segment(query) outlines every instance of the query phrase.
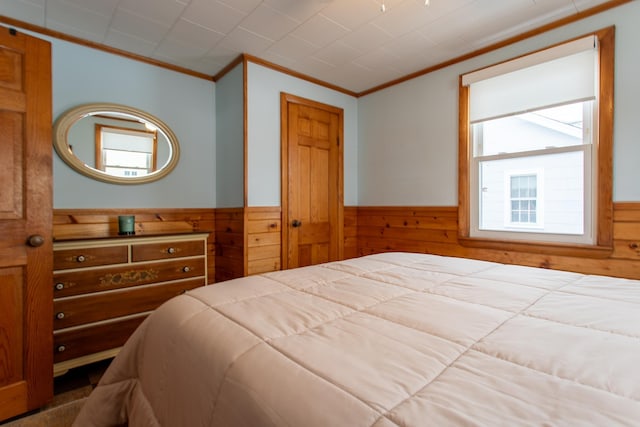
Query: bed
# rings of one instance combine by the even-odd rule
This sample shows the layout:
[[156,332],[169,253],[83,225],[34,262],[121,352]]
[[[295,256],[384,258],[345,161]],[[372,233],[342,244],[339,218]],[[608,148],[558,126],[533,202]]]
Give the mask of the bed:
[[192,290],[165,303],[147,318],[116,357],[88,399],[74,425],[80,427],[121,425],[138,426],[417,426],[478,425],[597,426],[640,425],[640,282],[630,280],[424,254],[384,253],[337,262],[246,277]]

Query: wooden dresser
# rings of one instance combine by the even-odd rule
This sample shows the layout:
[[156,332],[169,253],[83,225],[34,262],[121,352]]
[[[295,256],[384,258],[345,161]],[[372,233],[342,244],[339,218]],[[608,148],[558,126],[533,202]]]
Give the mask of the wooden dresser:
[[208,233],[195,233],[64,240],[54,242],[54,301],[54,375],[64,374],[68,369],[114,356],[130,335],[151,311],[167,300],[185,291],[208,283],[206,250]]

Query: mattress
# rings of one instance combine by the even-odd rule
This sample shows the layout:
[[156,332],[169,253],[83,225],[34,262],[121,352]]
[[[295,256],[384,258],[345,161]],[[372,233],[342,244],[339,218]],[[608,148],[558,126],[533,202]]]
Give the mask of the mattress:
[[540,425],[551,426],[640,426],[640,281],[423,254],[384,253],[343,261],[246,277],[195,289],[168,301],[151,314],[126,343],[84,405],[74,425],[79,427],[120,425],[143,426],[443,426],[453,425],[492,426]]

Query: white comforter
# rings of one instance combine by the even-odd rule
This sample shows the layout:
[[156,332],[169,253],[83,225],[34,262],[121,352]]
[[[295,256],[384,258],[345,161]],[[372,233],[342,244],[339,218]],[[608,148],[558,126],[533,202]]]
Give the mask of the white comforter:
[[117,425],[128,421],[129,426],[444,426],[451,425],[640,426],[640,282],[635,281],[421,254],[390,253],[243,278],[196,289],[165,303],[143,323],[108,369],[73,425],[80,427]]

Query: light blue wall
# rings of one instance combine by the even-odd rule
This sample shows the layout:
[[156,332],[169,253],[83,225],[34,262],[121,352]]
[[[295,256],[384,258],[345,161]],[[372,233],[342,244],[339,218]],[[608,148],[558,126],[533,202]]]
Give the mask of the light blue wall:
[[[253,63],[248,64],[248,206],[280,206],[280,93],[284,92],[339,107],[344,109],[344,205],[400,205],[453,206],[457,205],[458,78],[460,74],[498,62],[612,25],[616,25],[616,71],[614,147],[614,201],[640,201],[640,187],[636,179],[637,161],[640,157],[636,123],[640,114],[636,96],[640,91],[640,57],[637,53],[637,42],[640,38],[640,2],[631,2],[598,15],[360,98],[356,98]],[[182,148],[180,162],[174,171],[160,182],[131,186],[106,184],[82,176],[68,167],[54,154],[54,208],[199,207],[242,207],[242,67],[236,68],[217,84],[101,51],[35,34],[52,42],[53,57],[53,119],[70,107],[89,102],[111,102],[125,104],[145,110],[166,122],[178,136]]]
[[220,208],[231,207],[243,207],[244,203],[244,107],[243,67],[241,63],[216,83],[216,170],[217,174],[216,189],[216,207]]
[[254,63],[249,63],[247,76],[248,82],[248,206],[280,206],[280,94],[283,92],[344,109],[344,206],[358,205],[357,175],[358,162],[357,153],[358,130],[357,125],[357,99],[353,97],[265,67]]
[[178,137],[181,148],[181,158],[175,170],[158,182],[136,185],[119,185],[103,183],[86,177],[73,171],[54,154],[53,168],[54,182],[54,208],[178,208],[189,207],[198,208],[215,207],[216,199],[215,100],[215,83],[209,81],[60,40],[36,35],[52,42],[53,110],[54,120],[63,112],[80,104],[95,102],[106,102],[124,104],[144,110],[164,121]]
[[614,139],[614,201],[640,201],[640,188],[638,184],[637,167],[640,151],[638,132],[640,81],[640,56],[637,51],[640,38],[640,2],[635,1],[518,43],[420,77],[361,98],[358,104],[358,205],[402,205],[457,206],[458,80],[460,74],[505,60],[610,26],[616,26],[616,41]]

